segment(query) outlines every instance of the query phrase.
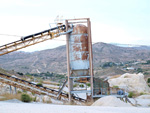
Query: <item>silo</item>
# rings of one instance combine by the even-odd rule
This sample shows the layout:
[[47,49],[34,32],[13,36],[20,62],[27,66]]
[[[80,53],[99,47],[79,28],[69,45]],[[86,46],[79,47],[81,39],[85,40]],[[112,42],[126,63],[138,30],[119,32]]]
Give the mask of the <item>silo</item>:
[[[93,65],[92,60],[93,62],[92,49],[91,30],[91,23],[89,18],[81,18],[79,19],[69,19],[65,21],[66,25],[66,31],[71,30],[73,24],[73,31],[70,33],[66,34],[66,39],[67,65],[68,86],[68,92],[69,102],[71,103],[72,98],[75,98],[72,96],[77,94],[78,93],[82,93],[82,97],[84,94],[87,100],[89,96],[91,101],[92,100],[93,92]],[[84,89],[74,88],[74,84],[78,81],[79,83],[83,83],[86,85],[87,82],[91,84],[91,87],[87,89],[83,88]]]
[[70,33],[69,42],[69,48],[70,64],[70,68],[74,75],[77,76],[83,76],[88,74],[89,64],[89,59],[88,42],[88,37],[87,28],[86,26],[81,24],[76,24],[78,25],[75,25],[71,34]]

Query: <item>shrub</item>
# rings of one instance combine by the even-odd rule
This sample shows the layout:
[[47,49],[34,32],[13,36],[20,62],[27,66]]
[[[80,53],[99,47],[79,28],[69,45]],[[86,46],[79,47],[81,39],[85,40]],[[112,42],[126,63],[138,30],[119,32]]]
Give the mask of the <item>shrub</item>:
[[144,95],[146,93],[141,92],[140,95]]
[[129,92],[128,97],[131,98],[136,95],[132,92]]
[[41,83],[37,83],[37,85],[35,86],[41,87],[44,85]]
[[137,73],[142,73],[144,71],[140,68],[138,68],[137,71]]
[[23,92],[19,91],[17,92],[20,94]]
[[147,72],[142,73],[145,75],[149,75],[149,73]]
[[82,88],[85,86],[82,84],[78,85]]
[[119,88],[119,86],[113,86],[113,88]]
[[21,101],[26,102],[31,102],[32,100],[32,98],[27,94],[22,94],[21,97]]
[[92,85],[89,83],[85,84],[89,87]]
[[60,83],[58,83],[57,86],[60,86]]
[[77,87],[78,85],[79,84],[74,84],[73,87]]
[[19,72],[16,73],[22,76],[25,75],[23,73]]
[[147,81],[147,83],[150,83],[150,78],[148,78]]
[[112,62],[107,62],[103,64],[102,67],[103,68],[116,66],[116,64]]

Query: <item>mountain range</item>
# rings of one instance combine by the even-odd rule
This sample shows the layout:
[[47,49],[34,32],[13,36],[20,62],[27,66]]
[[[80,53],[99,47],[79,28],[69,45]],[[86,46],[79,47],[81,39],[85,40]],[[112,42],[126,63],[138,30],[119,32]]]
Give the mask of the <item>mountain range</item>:
[[[67,71],[66,66],[67,68],[66,53],[66,47],[65,45],[53,49],[49,49],[40,51],[32,52],[25,52],[19,51],[0,56],[0,67],[7,70],[13,70],[19,72],[27,73],[27,72],[31,73],[50,72],[66,73]],[[141,61],[145,60],[145,61],[150,59],[150,49],[147,49],[150,47],[122,47],[111,44],[103,43],[100,42],[98,43],[93,44],[93,64],[95,68],[106,62],[112,62],[116,63],[132,61]]]

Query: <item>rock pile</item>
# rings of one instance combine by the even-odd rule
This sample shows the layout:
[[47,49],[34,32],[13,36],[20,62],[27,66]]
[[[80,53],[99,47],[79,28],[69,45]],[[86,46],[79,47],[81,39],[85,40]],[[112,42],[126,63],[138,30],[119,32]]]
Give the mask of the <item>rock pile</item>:
[[150,91],[150,89],[147,84],[144,78],[144,75],[140,73],[138,74],[131,74],[127,73],[125,74],[124,74],[117,78],[109,79],[108,81],[110,85],[110,87],[117,86],[120,88],[122,88],[126,90],[127,92],[131,92],[144,93],[149,93]]
[[106,96],[104,97],[103,97],[99,99],[92,104],[92,106],[106,106],[119,107],[132,107],[132,105],[128,103],[126,103],[122,101],[118,98],[117,98],[114,96]]

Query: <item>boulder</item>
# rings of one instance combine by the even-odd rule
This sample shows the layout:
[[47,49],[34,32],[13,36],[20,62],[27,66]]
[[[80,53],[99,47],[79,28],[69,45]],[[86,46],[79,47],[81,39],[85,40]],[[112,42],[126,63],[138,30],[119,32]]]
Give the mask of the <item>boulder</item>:
[[43,103],[52,103],[51,98],[49,96],[45,95],[44,94],[42,101],[43,99]]
[[39,96],[36,96],[36,100],[35,101],[37,102],[41,102],[41,100]]
[[108,81],[110,85],[110,87],[117,86],[120,88],[124,89],[128,92],[132,92],[143,93],[149,93],[150,91],[150,89],[147,84],[144,78],[144,75],[140,73],[138,74],[131,74],[128,73],[124,74],[117,78],[109,79]]

